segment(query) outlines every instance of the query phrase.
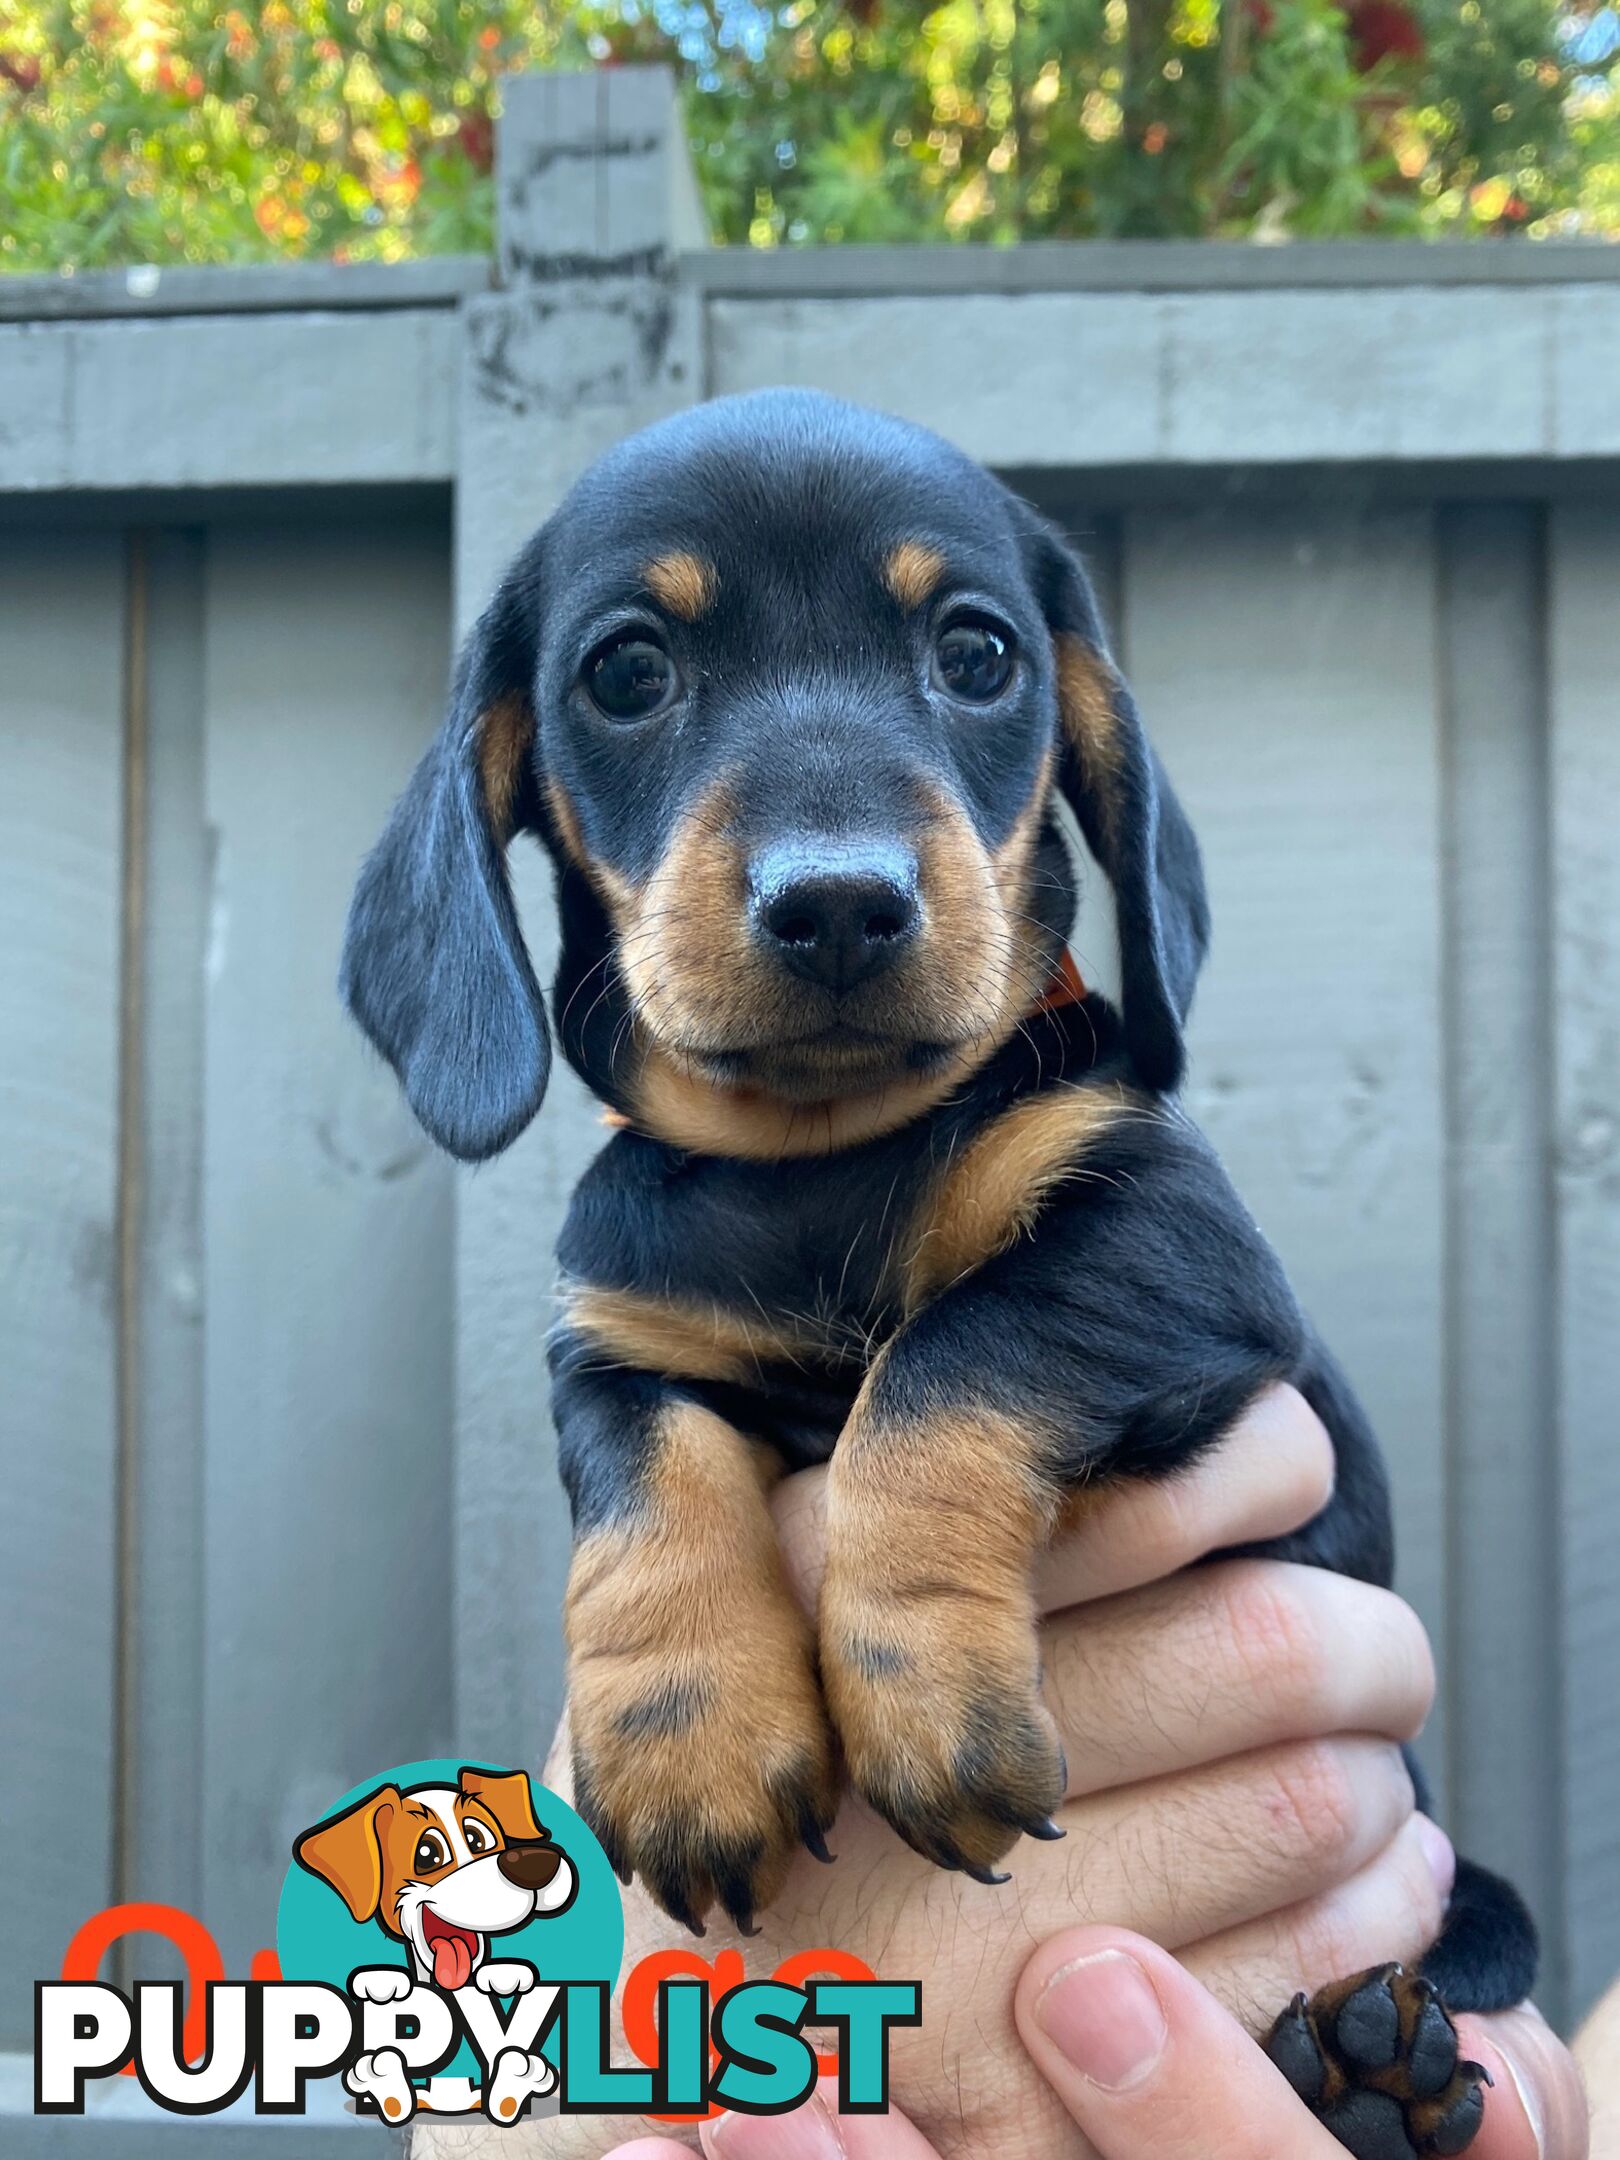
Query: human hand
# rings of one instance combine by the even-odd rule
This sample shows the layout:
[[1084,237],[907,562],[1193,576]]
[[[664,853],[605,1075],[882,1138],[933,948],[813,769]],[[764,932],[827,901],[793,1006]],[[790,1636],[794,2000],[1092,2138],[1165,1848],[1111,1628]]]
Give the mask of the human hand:
[[[1250,2037],[1174,1957],[1141,1938],[1113,1928],[1070,1929],[1039,1948],[1024,1967],[1015,1996],[1018,2030],[1029,2055],[1083,2141],[1072,2149],[1107,2160],[1345,2160],[1344,2149],[1316,2123]],[[1489,2068],[1494,2081],[1470,2160],[1585,2160],[1588,2150],[1583,2096],[1576,2064],[1532,2011],[1517,2011],[1499,2018],[1460,2020],[1464,2050]],[[830,2084],[789,2117],[727,2116],[703,2127],[701,2148],[714,2160],[939,2160],[939,2148],[903,2115],[839,2117]],[[687,2160],[687,2147],[651,2138],[618,2149],[612,2160]],[[1020,2149],[1004,2139],[984,2152]]]
[[[1215,1454],[1171,1483],[1114,1488],[1042,1562],[1044,1685],[1072,1766],[1060,1844],[1021,1843],[1012,1855],[1013,1882],[998,1889],[939,1871],[910,1852],[857,1799],[847,1797],[832,1837],[836,1866],[799,1859],[754,1940],[741,1941],[723,1921],[697,1946],[635,1887],[625,1895],[626,1969],[657,1948],[739,1953],[749,1977],[768,1977],[789,1954],[829,1945],[857,1955],[882,1976],[923,1982],[924,2024],[893,2034],[893,2092],[917,2124],[952,2154],[1027,2150],[1045,2160],[1085,2151],[1073,2122],[1018,2044],[1012,2006],[1019,1965],[1033,1945],[1078,1921],[1126,1925],[1173,1950],[1253,2030],[1267,2024],[1293,1994],[1389,1958],[1413,1958],[1437,1932],[1453,1859],[1447,1841],[1413,1810],[1412,1789],[1395,1743],[1417,1731],[1432,1699],[1432,1662],[1418,1621],[1392,1594],[1319,1571],[1256,1561],[1188,1564],[1228,1544],[1277,1536],[1310,1520],[1331,1493],[1332,1450],[1318,1421],[1292,1389],[1276,1389],[1255,1406]],[[819,1575],[823,1472],[785,1480],[776,1503],[787,1564],[808,1603]],[[632,2129],[626,2122],[573,2117],[503,2132],[503,2155],[601,2155]],[[547,1782],[567,1792],[566,1734],[560,1734]]]

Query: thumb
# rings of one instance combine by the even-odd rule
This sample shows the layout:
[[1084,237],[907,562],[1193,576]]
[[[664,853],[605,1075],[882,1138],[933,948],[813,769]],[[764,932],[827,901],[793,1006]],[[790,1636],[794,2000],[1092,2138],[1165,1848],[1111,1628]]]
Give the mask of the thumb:
[[1014,2000],[1017,2021],[1026,2049],[1102,2160],[1273,2160],[1281,2152],[1295,2160],[1344,2160],[1343,2148],[1313,2119],[1246,2031],[1170,1955],[1142,1938],[1114,1928],[1075,1928],[1051,1939],[1025,1965]]

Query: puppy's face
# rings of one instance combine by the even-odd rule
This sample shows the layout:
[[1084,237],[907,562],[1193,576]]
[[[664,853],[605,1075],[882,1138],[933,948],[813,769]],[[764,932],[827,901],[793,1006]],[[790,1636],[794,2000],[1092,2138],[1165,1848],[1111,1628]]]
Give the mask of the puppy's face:
[[337,1890],[357,1920],[373,1920],[412,1949],[420,1969],[449,1991],[465,1986],[492,1936],[508,1933],[537,1916],[564,1911],[574,1895],[576,1880],[571,1863],[535,1819],[525,1774],[482,1772],[468,1768],[455,1786],[381,1787],[345,1813],[304,1833],[294,1845],[298,1861]]
[[[545,538],[545,559],[578,567],[540,578],[536,701],[543,794],[559,851],[598,898],[634,1025],[622,1048],[724,1091],[814,1105],[941,1072],[1003,1036],[1044,985],[1064,923],[1032,910],[1035,861],[1055,753],[1053,654],[1002,491],[953,451],[875,423],[828,433],[800,421],[740,436],[735,423],[700,413],[673,436],[645,436],[590,479]],[[582,974],[566,995],[589,1000],[594,984]]]
[[1075,893],[1051,808],[1061,787],[1116,890],[1128,1044],[1144,1086],[1173,1087],[1181,1070],[1180,1023],[1204,947],[1204,904],[1195,846],[1109,661],[1084,571],[1059,538],[998,482],[934,435],[821,396],[770,393],[702,406],[622,444],[591,470],[515,564],[467,644],[449,718],[360,877],[345,950],[344,989],[360,1022],[394,1064],[424,1125],[454,1153],[477,1160],[505,1145],[535,1111],[549,1071],[549,1029],[504,875],[504,847],[517,829],[540,832],[556,855],[564,939],[554,1007],[568,1055],[597,1091],[665,1138],[717,1151],[771,1155],[844,1144],[903,1121],[991,1052],[1041,994],[1061,952]]

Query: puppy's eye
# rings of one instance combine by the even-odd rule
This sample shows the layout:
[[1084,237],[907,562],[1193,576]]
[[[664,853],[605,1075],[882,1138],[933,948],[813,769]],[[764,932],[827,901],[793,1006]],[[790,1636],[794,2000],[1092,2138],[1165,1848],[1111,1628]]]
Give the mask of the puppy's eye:
[[961,615],[945,625],[938,638],[934,658],[934,675],[939,686],[953,697],[972,703],[985,703],[997,698],[1006,687],[1013,673],[1014,653],[1011,636],[983,617]]
[[673,700],[680,682],[673,661],[659,646],[642,637],[625,637],[599,648],[585,664],[584,680],[591,699],[604,715],[619,722],[649,718]]
[[450,1856],[445,1841],[439,1832],[430,1829],[419,1838],[413,1856],[413,1871],[420,1873],[432,1872],[445,1866]]
[[463,1828],[469,1851],[476,1855],[492,1849],[493,1841],[482,1825],[475,1820],[469,1820],[464,1823]]

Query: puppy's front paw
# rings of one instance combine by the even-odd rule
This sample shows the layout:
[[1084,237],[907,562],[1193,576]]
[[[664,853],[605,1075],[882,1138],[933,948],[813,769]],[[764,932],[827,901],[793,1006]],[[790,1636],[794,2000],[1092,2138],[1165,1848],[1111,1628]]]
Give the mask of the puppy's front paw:
[[534,1966],[524,1961],[510,1960],[487,1963],[479,1967],[474,1974],[474,1985],[483,1993],[504,1997],[526,1993],[536,1985],[538,1976]]
[[358,2101],[371,2103],[385,2120],[396,2124],[408,2121],[415,2112],[415,2095],[400,2050],[386,2048],[372,2053],[363,2053],[343,2073],[343,2085]]
[[493,2121],[506,2125],[517,2121],[532,2100],[549,2095],[556,2083],[555,2069],[540,2055],[508,2047],[497,2056],[483,2100],[485,2113]]
[[412,1974],[403,1968],[388,1967],[360,1970],[353,1975],[351,1983],[352,1992],[359,2000],[381,2004],[403,2000],[416,1984]]
[[1357,2160],[1419,2160],[1462,2153],[1483,2121],[1486,2074],[1479,2065],[1459,2058],[1458,2036],[1433,1985],[1393,1964],[1323,1990],[1308,2002],[1302,1994],[1279,2018],[1265,2042],[1267,2054],[1322,2123]]
[[576,1804],[625,1882],[635,1873],[671,1915],[700,1934],[703,1915],[717,1901],[744,1933],[777,1889],[800,1842],[819,1850],[837,1804],[831,1738],[816,1678],[810,1631],[782,1580],[773,1541],[767,1553],[749,1538],[690,1539],[681,1544],[614,1531],[586,1541],[576,1552],[567,1599]]
[[1053,1721],[1039,1698],[1036,1638],[1027,1596],[946,1580],[929,1553],[912,1547],[883,1557],[869,1550],[859,1558],[830,1558],[821,1604],[821,1671],[854,1786],[910,1845],[936,1863],[987,1880],[1021,1833],[1043,1838],[1059,1835],[1050,1819],[1064,1792],[1066,1768]]

